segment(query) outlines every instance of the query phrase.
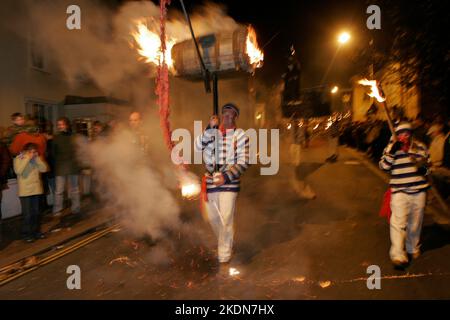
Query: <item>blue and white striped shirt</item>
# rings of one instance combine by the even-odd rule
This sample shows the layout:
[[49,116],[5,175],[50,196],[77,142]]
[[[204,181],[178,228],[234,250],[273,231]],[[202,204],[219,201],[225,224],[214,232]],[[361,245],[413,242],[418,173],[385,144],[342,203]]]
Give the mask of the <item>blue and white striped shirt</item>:
[[[207,128],[202,134],[198,136],[195,142],[195,152],[202,151],[206,169],[207,193],[228,191],[233,192],[240,192],[240,176],[245,172],[249,165],[249,139],[244,130],[240,129],[228,129],[224,135],[220,130]],[[216,162],[218,165],[218,170],[224,175],[225,181],[223,185],[218,187],[213,184],[213,175]],[[217,132],[218,141],[215,144],[215,138]],[[216,148],[218,152],[216,153]]]
[[425,145],[416,141],[412,141],[410,149],[406,152],[400,150],[396,151],[394,155],[389,154],[393,144],[392,140],[385,149],[382,157],[379,163],[380,168],[386,171],[390,171],[391,177],[390,182],[390,186],[393,193],[399,192],[412,193],[420,192],[428,188],[429,184],[427,180],[424,176],[419,174],[415,163],[419,161],[425,161],[428,165],[429,161],[429,154]]

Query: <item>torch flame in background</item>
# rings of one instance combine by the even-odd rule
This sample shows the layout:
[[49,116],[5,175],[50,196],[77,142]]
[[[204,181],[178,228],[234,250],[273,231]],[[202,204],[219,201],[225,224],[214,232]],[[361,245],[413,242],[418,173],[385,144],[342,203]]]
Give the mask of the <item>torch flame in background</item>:
[[263,62],[264,56],[263,52],[259,49],[255,30],[250,26],[249,25],[248,30],[246,42],[246,52],[249,58],[250,64],[255,66],[257,68],[261,67]]
[[368,95],[371,97],[377,98],[376,99],[377,101],[381,103],[385,101],[386,99],[383,97],[381,95],[378,88],[376,80],[371,80],[363,79],[358,81],[358,83],[365,86],[369,86],[371,87],[371,91]]
[[[159,34],[150,30],[144,22],[138,22],[136,27],[137,31],[133,32],[132,35],[137,43],[138,49],[139,54],[144,57],[146,62],[156,64],[154,65],[159,65],[163,63],[163,55],[161,49],[161,42]],[[165,62],[171,70],[173,67],[173,61],[171,55],[171,50],[176,41],[175,39],[167,39],[166,43],[165,58]]]

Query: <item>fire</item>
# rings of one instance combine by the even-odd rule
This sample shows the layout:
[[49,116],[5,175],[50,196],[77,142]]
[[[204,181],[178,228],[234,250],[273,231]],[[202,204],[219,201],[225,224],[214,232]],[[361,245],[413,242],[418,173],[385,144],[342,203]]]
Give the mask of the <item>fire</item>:
[[229,276],[236,276],[240,274],[240,271],[235,268],[229,268]]
[[383,97],[381,95],[378,88],[376,80],[371,80],[363,79],[358,81],[358,83],[365,86],[369,86],[371,87],[371,91],[368,95],[371,97],[374,97],[380,103],[385,101],[386,99]]
[[[161,43],[160,39],[159,34],[150,30],[145,23],[139,22],[136,27],[137,31],[133,32],[132,35],[137,43],[138,49],[139,54],[144,57],[146,62],[156,64],[154,65],[159,65],[163,63],[163,54],[161,48]],[[171,50],[176,41],[173,39],[167,39],[166,44],[165,61],[169,68],[173,68],[173,61],[171,55]]]
[[263,62],[264,56],[263,52],[259,49],[255,30],[250,26],[248,28],[248,32],[246,42],[246,52],[249,58],[250,64],[255,66],[257,68],[261,67]]
[[189,199],[191,199],[199,195],[201,190],[201,186],[197,183],[187,183],[189,184],[182,185],[181,188],[181,192],[183,197]]

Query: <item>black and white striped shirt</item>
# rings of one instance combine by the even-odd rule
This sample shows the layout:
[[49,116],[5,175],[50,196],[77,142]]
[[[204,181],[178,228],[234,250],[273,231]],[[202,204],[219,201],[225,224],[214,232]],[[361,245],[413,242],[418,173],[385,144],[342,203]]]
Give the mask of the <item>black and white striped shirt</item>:
[[386,171],[390,171],[391,176],[390,185],[392,193],[400,192],[411,193],[415,193],[423,191],[429,187],[429,184],[426,178],[418,173],[416,162],[425,160],[426,163],[429,163],[429,154],[425,145],[416,141],[412,141],[408,153],[401,150],[396,151],[394,155],[389,154],[393,144],[392,140],[385,149],[382,157],[379,163],[380,168]]
[[[208,128],[202,134],[198,136],[195,142],[195,151],[203,151],[203,158],[207,172],[206,176],[207,188],[207,193],[228,191],[233,192],[240,192],[240,176],[245,172],[249,165],[249,139],[244,130],[240,129],[228,129],[224,134],[219,130]],[[216,162],[218,165],[218,169],[224,176],[226,183],[218,187],[213,184],[213,179],[212,175],[214,172]],[[215,138],[217,132],[218,141],[215,144]]]

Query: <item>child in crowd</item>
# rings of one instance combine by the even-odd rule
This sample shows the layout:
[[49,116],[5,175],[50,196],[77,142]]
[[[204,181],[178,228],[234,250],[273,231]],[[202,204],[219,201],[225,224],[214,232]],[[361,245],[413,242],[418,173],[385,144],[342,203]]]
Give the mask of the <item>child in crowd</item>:
[[29,243],[37,239],[41,239],[45,237],[40,231],[40,207],[39,209],[40,197],[44,191],[41,177],[41,173],[48,171],[48,165],[38,153],[38,146],[33,143],[29,143],[24,146],[22,151],[14,160],[14,170],[17,176],[23,218],[22,229],[24,240]]

